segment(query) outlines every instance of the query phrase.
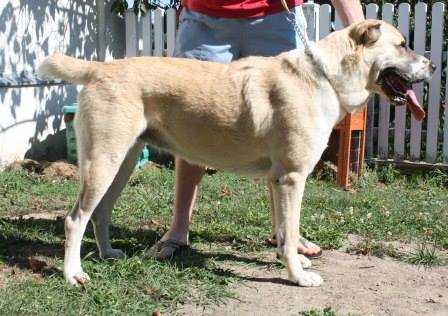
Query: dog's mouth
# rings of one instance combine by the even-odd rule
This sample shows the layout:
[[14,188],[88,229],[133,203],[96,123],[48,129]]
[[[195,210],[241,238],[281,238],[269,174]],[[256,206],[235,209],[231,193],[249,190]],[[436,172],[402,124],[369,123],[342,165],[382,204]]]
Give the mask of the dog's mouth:
[[424,110],[418,101],[415,93],[412,88],[412,84],[417,83],[417,81],[412,82],[406,75],[400,72],[397,68],[390,67],[381,71],[379,75],[377,83],[380,85],[383,91],[393,105],[397,105],[398,106],[406,104],[416,120],[421,121],[426,115]]

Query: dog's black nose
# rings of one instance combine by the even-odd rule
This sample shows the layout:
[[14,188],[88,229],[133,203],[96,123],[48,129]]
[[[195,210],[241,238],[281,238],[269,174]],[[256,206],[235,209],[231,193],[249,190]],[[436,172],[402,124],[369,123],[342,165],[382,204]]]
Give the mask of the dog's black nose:
[[437,67],[432,61],[430,64],[431,71],[434,72],[436,71]]

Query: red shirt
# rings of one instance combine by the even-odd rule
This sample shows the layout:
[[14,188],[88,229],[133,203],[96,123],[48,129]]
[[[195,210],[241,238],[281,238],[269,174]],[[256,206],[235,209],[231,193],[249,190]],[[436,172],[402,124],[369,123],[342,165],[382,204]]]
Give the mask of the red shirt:
[[[198,12],[210,16],[222,18],[257,18],[272,14],[278,13],[284,10],[280,0],[183,0],[182,2],[183,6],[189,10]],[[302,4],[304,0],[286,0],[289,9]]]

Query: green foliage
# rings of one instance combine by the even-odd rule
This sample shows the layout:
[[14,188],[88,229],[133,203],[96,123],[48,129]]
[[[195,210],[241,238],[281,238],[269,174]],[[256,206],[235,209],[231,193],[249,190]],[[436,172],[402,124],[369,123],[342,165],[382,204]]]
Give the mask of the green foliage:
[[378,242],[369,238],[366,238],[357,244],[347,249],[347,252],[365,255],[370,255],[382,258],[386,256],[394,258],[399,258],[400,256],[392,245],[387,245],[382,242]]
[[380,167],[377,171],[377,176],[379,181],[386,184],[390,184],[396,180],[400,177],[400,172],[393,167],[392,165],[388,165],[387,167]]
[[336,314],[332,309],[331,307],[327,307],[322,310],[323,311],[316,310],[312,310],[304,312],[301,312],[300,315],[305,316],[336,316]]
[[436,248],[432,245],[431,247],[424,243],[420,245],[416,252],[407,257],[406,260],[409,263],[417,265],[421,265],[428,268],[434,266],[440,266],[443,262],[438,253]]
[[111,12],[112,12],[120,16],[124,16],[124,12],[128,9],[128,4],[126,0],[115,0],[111,5]]
[[[133,0],[132,9],[137,16],[139,14],[144,15],[151,9],[159,8],[166,9],[174,7],[178,7],[180,4],[180,0],[165,0],[167,1],[159,0]],[[124,16],[124,12],[128,9],[128,4],[126,0],[114,0],[111,7],[111,11],[119,15],[120,16]]]

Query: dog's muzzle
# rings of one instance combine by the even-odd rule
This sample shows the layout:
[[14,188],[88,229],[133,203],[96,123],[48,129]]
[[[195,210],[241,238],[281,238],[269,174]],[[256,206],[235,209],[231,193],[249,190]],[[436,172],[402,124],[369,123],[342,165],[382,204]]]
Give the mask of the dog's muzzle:
[[[377,83],[393,105],[407,105],[415,119],[419,121],[423,120],[426,114],[423,108],[420,104],[415,93],[412,88],[412,85],[424,80],[416,80],[412,81],[409,77],[398,69],[393,67],[389,67],[380,72]],[[430,67],[434,67],[433,63]]]

